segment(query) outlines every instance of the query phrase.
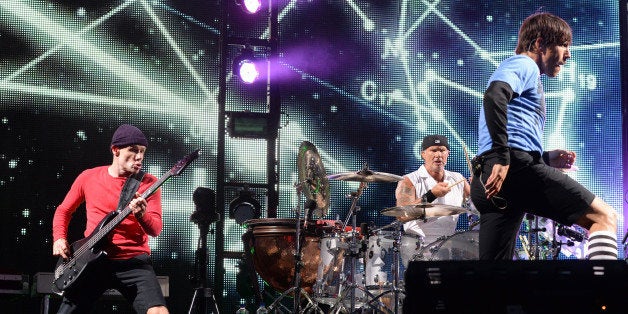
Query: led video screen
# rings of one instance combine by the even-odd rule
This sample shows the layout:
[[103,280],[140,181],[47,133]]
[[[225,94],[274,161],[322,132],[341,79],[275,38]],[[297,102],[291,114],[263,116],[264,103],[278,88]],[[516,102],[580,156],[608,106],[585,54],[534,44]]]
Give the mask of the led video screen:
[[[199,227],[189,219],[195,207],[192,197],[196,187],[216,188],[218,139],[225,135],[225,178],[227,182],[257,183],[266,181],[268,143],[264,139],[234,138],[219,132],[220,56],[220,4],[227,6],[229,35],[266,40],[269,35],[267,12],[246,15],[234,1],[173,0],[169,1],[74,1],[12,0],[0,2],[0,132],[2,140],[0,188],[1,254],[0,270],[30,274],[52,270],[56,259],[51,254],[52,215],[77,175],[84,169],[112,162],[108,144],[115,129],[121,123],[133,123],[145,132],[150,141],[144,169],[158,177],[167,172],[177,160],[199,147],[203,153],[184,173],[163,185],[164,232],[150,241],[156,272],[171,277],[169,305],[174,313],[186,311],[192,297],[195,256],[199,241]],[[477,151],[477,123],[488,78],[502,60],[514,54],[519,26],[525,17],[540,9],[563,17],[573,29],[572,56],[556,79],[543,78],[547,105],[545,149],[562,148],[576,151],[578,171],[567,173],[615,208],[620,215],[619,230],[624,231],[622,199],[622,147],[619,18],[617,1],[544,1],[526,2],[418,0],[383,1],[369,0],[327,1],[275,0],[278,10],[277,80],[281,102],[276,159],[279,182],[279,202],[276,218],[292,218],[305,201],[296,185],[299,178],[297,160],[299,147],[305,140],[317,147],[327,176],[366,169],[401,176],[421,166],[421,140],[427,134],[441,134],[447,137],[452,148],[446,168],[469,177],[467,162]],[[362,191],[354,221],[382,228],[395,219],[381,214],[381,210],[395,205],[395,182],[370,182]],[[243,85],[227,66],[226,111],[267,112],[266,87]],[[351,198],[346,197],[359,188],[357,181],[329,180],[329,209],[322,219],[350,221]],[[225,251],[243,251],[241,236],[246,230],[229,217],[228,203],[238,192],[228,188],[218,210],[224,218]],[[236,290],[238,259],[225,259],[224,309],[236,308],[240,298]],[[213,224],[209,241],[208,274],[210,284],[215,276],[215,228]],[[563,249],[560,258],[582,258],[586,243],[577,242]],[[77,239],[82,236],[85,212],[78,211],[69,231]],[[553,221],[533,218],[522,225],[522,233],[534,223],[552,229]],[[256,197],[262,205],[261,218],[267,218],[265,191],[258,188]],[[240,52],[238,47],[227,47],[227,62],[231,62]],[[530,252],[520,248],[518,259],[530,259]]]

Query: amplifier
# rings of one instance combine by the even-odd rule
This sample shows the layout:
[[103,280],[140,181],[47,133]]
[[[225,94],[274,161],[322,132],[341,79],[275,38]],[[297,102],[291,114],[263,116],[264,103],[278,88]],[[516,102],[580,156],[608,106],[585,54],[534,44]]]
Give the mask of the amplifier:
[[29,275],[13,274],[0,274],[0,294],[29,294]]
[[[39,272],[34,275],[33,289],[35,293],[40,294],[56,294],[52,290],[52,283],[54,278],[54,274],[50,272]],[[164,297],[169,297],[169,276],[157,276]],[[117,290],[113,289],[108,289],[103,295],[103,297],[108,298],[121,298],[122,296]]]

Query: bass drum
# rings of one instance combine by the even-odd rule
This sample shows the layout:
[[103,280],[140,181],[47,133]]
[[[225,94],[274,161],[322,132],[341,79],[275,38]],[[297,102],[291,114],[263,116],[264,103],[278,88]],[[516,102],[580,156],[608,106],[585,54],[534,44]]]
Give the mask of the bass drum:
[[[242,237],[247,254],[251,254],[254,268],[261,278],[273,288],[280,292],[284,292],[293,286],[295,274],[296,234],[296,219],[265,218],[267,219],[254,219],[246,221],[247,231]],[[308,221],[300,220],[301,233],[300,237],[301,243],[302,265],[300,272],[300,278],[301,287],[309,293],[313,292],[312,288],[316,281],[318,268],[321,262],[320,253],[320,240],[325,233],[332,232],[333,226],[319,225],[314,221]]]
[[479,230],[470,230],[468,231],[458,232],[444,238],[435,241],[426,245],[420,249],[414,260],[423,261],[457,260],[479,260]]

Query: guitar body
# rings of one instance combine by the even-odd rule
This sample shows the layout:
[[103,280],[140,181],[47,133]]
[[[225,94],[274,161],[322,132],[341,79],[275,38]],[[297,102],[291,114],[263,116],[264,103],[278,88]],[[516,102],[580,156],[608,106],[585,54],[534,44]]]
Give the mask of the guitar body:
[[87,237],[77,241],[71,244],[72,257],[68,261],[60,257],[55,268],[53,284],[53,290],[59,294],[76,283],[86,269],[97,260],[106,255],[105,251],[100,249],[102,240],[97,241],[93,241],[97,233],[110,221],[118,214],[115,211],[110,213],[102,220],[94,231]]

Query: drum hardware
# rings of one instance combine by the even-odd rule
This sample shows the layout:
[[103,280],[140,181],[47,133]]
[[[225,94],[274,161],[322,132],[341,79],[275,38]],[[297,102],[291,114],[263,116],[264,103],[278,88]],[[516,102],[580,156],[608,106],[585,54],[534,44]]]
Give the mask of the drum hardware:
[[[346,288],[340,295],[338,299],[332,308],[332,311],[338,311],[344,307],[342,303],[346,297],[350,297],[350,308],[348,309],[351,314],[356,308],[356,290],[362,290],[368,300],[365,304],[377,311],[379,307],[385,307],[381,302],[374,306],[382,296],[391,292],[387,291],[376,296],[364,287],[359,286],[356,280],[357,276],[357,260],[361,255],[365,261],[367,259],[363,255],[365,251],[364,245],[357,243],[356,224],[356,214],[359,209],[357,203],[364,190],[370,182],[400,182],[404,177],[382,172],[376,172],[369,169],[367,163],[365,163],[363,169],[357,172],[349,172],[336,174],[327,176],[330,180],[353,181],[360,182],[357,191],[349,194],[352,200],[348,214],[343,224],[343,228],[349,225],[349,221],[352,220],[352,228],[347,256],[349,257],[350,265],[350,273]],[[397,288],[398,278],[399,276],[398,271],[399,267],[397,265],[396,270],[396,279],[391,290],[395,295],[395,303],[394,310],[397,311],[399,306],[398,297],[400,289]],[[398,260],[399,255],[398,252],[394,254]],[[400,241],[397,240],[397,247]],[[400,230],[400,226],[396,229]],[[400,232],[398,236],[400,238]]]
[[400,286],[400,254],[402,234],[402,228],[403,224],[400,222],[395,222],[387,226],[394,227],[393,236],[393,259],[391,271],[393,276],[392,286],[381,293],[377,295],[372,297],[372,300],[367,303],[371,304],[373,300],[377,300],[380,299],[386,295],[391,294],[393,295],[392,313],[400,313],[401,297],[400,299],[402,293],[405,294],[404,290]]
[[328,178],[335,179],[347,181],[356,181],[360,182],[359,186],[356,192],[349,193],[352,200],[347,218],[343,222],[342,229],[344,231],[350,219],[352,228],[349,232],[349,241],[348,250],[345,251],[345,256],[349,257],[350,267],[350,272],[345,281],[341,286],[347,286],[340,293],[337,300],[331,308],[331,312],[337,312],[344,308],[344,301],[348,296],[350,305],[348,311],[352,313],[357,309],[356,299],[356,289],[361,290],[372,299],[375,297],[366,289],[358,285],[357,278],[357,263],[359,258],[364,252],[364,245],[357,242],[358,234],[356,226],[356,213],[361,209],[357,204],[364,189],[368,186],[368,182],[375,182],[383,177],[390,179],[390,176],[372,172],[368,170],[368,166],[365,164],[364,168],[359,172],[348,175],[333,175]]
[[[552,256],[554,260],[558,259],[563,246],[573,247],[575,244],[575,242],[581,242],[585,240],[585,235],[575,230],[569,228],[564,225],[556,223],[555,221],[552,221],[553,229],[555,230],[554,239],[552,240],[553,256]],[[558,236],[562,236],[566,238],[566,242],[556,240]]]
[[468,229],[471,230],[477,226],[480,225],[480,221],[479,220],[475,220],[471,222],[470,221]]
[[401,225],[404,224],[400,221],[396,220],[391,223],[382,227],[377,228],[373,228],[371,229],[371,233],[376,233],[383,230],[392,228],[396,228]]
[[[525,235],[519,234],[519,240],[521,241],[524,252],[529,260],[546,260],[551,258],[556,255],[556,247],[554,239],[548,240],[548,238],[553,236],[554,231],[548,233],[548,228],[542,225],[539,219],[541,217],[531,214],[526,214],[524,218],[526,221],[522,224],[526,228],[520,232]],[[556,229],[553,226],[552,229]]]
[[[345,257],[349,257],[350,267],[350,273],[348,277],[345,281],[347,285],[345,289],[341,292],[338,298],[332,308],[332,312],[338,311],[344,307],[343,302],[346,297],[349,297],[350,301],[350,305],[349,312],[352,313],[356,310],[356,289],[360,289],[356,281],[357,275],[357,259],[362,251],[362,245],[357,243],[356,214],[360,209],[357,203],[363,191],[367,186],[366,181],[361,181],[357,191],[350,194],[352,199],[351,205],[347,217],[342,226],[343,231],[348,224],[348,222],[351,218],[352,224],[352,229],[350,232],[348,249],[345,253]],[[369,293],[365,289],[364,293]]]
[[568,237],[570,241],[578,242],[582,242],[584,240],[585,236],[579,232],[568,228],[566,226],[559,224],[553,223],[559,227],[554,229],[558,230],[557,231],[557,234],[563,236]]
[[526,213],[525,220],[522,225],[523,227],[519,236],[525,256],[520,258],[534,260],[541,260],[558,259],[561,252],[567,247],[577,247],[576,242],[586,241],[586,236],[580,232],[558,223],[550,219]]
[[295,188],[298,196],[298,203],[295,209],[296,222],[295,225],[295,243],[296,247],[294,256],[295,262],[295,267],[294,286],[282,293],[267,309],[271,312],[277,303],[286,296],[294,291],[294,296],[293,313],[301,313],[301,296],[306,297],[308,304],[302,311],[317,310],[324,313],[301,286],[301,269],[303,265],[302,261],[301,242],[301,225],[300,220],[302,195],[305,195],[306,199],[304,206],[304,223],[303,228],[306,228],[309,217],[323,217],[327,212],[329,205],[329,186],[324,167],[320,156],[315,146],[311,143],[307,141],[303,141],[300,146],[297,161],[299,183],[295,184]]
[[[293,313],[301,313],[308,312],[313,310],[322,313],[324,313],[318,306],[317,304],[301,286],[301,270],[303,266],[302,260],[301,231],[301,220],[300,216],[301,210],[300,204],[304,181],[295,185],[298,193],[298,204],[295,209],[295,244],[294,265],[295,269],[294,282],[294,286],[284,292],[268,306],[269,313],[274,310],[282,299],[292,293],[294,294]],[[301,295],[307,300],[307,306],[301,311]],[[311,208],[309,209],[315,208],[316,204],[313,202],[306,202]],[[307,226],[307,219],[304,219],[303,229]]]

